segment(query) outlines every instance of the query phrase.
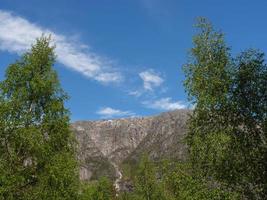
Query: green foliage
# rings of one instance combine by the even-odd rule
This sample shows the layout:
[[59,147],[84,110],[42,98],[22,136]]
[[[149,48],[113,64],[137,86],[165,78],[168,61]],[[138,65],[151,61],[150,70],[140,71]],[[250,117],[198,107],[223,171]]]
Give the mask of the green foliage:
[[227,67],[229,63],[229,48],[225,45],[224,38],[223,34],[214,30],[211,24],[204,18],[199,18],[198,23],[196,26],[200,32],[193,38],[194,46],[191,50],[190,58],[190,62],[184,66],[185,76],[186,74],[185,87],[189,96],[193,103],[197,103],[199,109],[205,108],[214,109],[221,106],[226,99],[227,98],[226,94],[230,85],[229,80],[229,75],[227,72]]
[[199,30],[198,34],[193,38],[194,46],[191,51],[190,61],[184,67],[186,78],[185,83],[185,87],[188,93],[190,99],[195,106],[188,125],[189,129],[186,140],[189,148],[191,162],[195,164],[193,166],[195,174],[210,175],[217,177],[224,175],[224,173],[221,174],[221,168],[222,164],[228,156],[225,150],[229,148],[231,137],[230,139],[229,133],[233,128],[227,124],[229,119],[226,113],[231,112],[228,102],[228,97],[231,84],[231,77],[230,73],[232,64],[229,54],[229,49],[225,44],[223,34],[213,29],[212,26],[206,19],[200,18],[197,27]]
[[135,179],[135,191],[140,197],[140,199],[149,200],[166,200],[168,199],[163,187],[163,183],[161,182],[160,177],[157,177],[157,174],[156,167],[153,162],[151,162],[148,158],[148,156],[143,156],[141,160],[137,171],[137,175]]
[[193,175],[191,166],[187,163],[169,163],[169,165],[165,166],[165,171],[164,178],[168,189],[173,195],[175,199],[192,200],[202,200],[206,199],[217,200],[229,200],[240,199],[237,193],[228,191],[220,185],[212,182],[200,177]]
[[171,192],[170,194],[166,187],[165,189],[165,184],[161,172],[160,168],[160,164],[158,162],[157,164],[151,161],[147,155],[143,155],[137,166],[132,175],[134,180],[133,183],[133,191],[120,193],[118,199],[123,200],[172,200],[173,198]]
[[115,199],[115,191],[111,181],[110,181],[106,178],[102,177],[99,181],[89,184],[84,184],[82,191],[82,193],[79,199],[82,200],[110,200]]
[[233,127],[230,154],[231,159],[229,173],[232,176],[231,183],[235,184],[244,191],[245,195],[250,199],[267,199],[267,171],[266,162],[267,148],[266,141],[267,131],[266,127],[267,121],[267,66],[265,63],[264,54],[257,50],[250,49],[244,52],[243,52],[235,59],[235,63],[232,75],[233,84],[229,93],[230,98],[229,99],[233,115],[228,115],[231,120],[229,124]]
[[230,57],[229,49],[226,45],[222,33],[214,30],[211,24],[204,19],[200,19],[198,25],[199,31],[194,40],[194,46],[191,51],[191,60],[184,67],[186,76],[185,87],[188,93],[190,101],[195,104],[195,108],[189,122],[189,128],[187,140],[193,170],[193,174],[202,177],[211,178],[216,182],[227,185],[229,189],[234,189],[249,199],[267,199],[267,175],[266,159],[267,152],[266,139],[267,133],[266,128],[267,120],[267,68],[265,62],[263,53],[256,50],[247,50],[234,59]]
[[64,102],[67,98],[59,83],[56,72],[52,68],[55,61],[54,47],[50,47],[50,39],[45,37],[39,38],[34,46],[17,61],[9,66],[6,72],[5,80],[0,83],[0,199],[76,199],[78,191],[79,183],[77,171],[77,162],[75,158],[75,140],[69,126],[69,112],[64,107]]
[[231,191],[221,184],[216,183],[212,181],[199,176],[195,176],[193,172],[192,167],[189,163],[183,162],[183,163],[167,161],[163,161],[155,163],[150,160],[145,155],[140,162],[137,171],[136,178],[134,184],[134,191],[130,192],[121,193],[118,199],[123,200],[173,200],[177,199],[190,200],[202,200],[206,199],[219,200],[237,200],[241,197],[236,193]]

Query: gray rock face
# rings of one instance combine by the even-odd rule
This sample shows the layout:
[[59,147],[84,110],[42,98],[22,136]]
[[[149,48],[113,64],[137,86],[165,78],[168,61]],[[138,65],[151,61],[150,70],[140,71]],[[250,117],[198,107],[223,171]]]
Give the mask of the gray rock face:
[[72,126],[77,138],[79,146],[79,154],[78,156],[81,164],[80,171],[80,178],[83,180],[90,180],[99,178],[101,176],[107,176],[114,180],[117,178],[117,181],[122,178],[122,174],[119,168],[123,162],[134,162],[138,161],[143,153],[147,153],[151,158],[156,160],[161,158],[184,159],[186,151],[183,141],[186,131],[186,124],[190,111],[186,110],[179,110],[165,113],[163,113],[157,116],[149,117],[107,120],[93,121],[79,121],[72,124]]

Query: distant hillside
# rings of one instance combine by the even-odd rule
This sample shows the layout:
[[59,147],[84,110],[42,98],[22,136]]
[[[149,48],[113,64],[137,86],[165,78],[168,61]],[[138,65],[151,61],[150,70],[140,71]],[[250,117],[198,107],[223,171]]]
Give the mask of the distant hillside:
[[177,110],[175,111],[163,113],[157,116],[108,120],[92,121],[79,121],[72,124],[72,127],[76,135],[79,145],[79,159],[81,163],[80,174],[80,178],[83,180],[91,180],[99,178],[101,176],[107,176],[115,180],[121,179],[123,176],[121,166],[126,164],[131,165],[135,165],[140,158],[141,155],[145,153],[154,160],[158,160],[163,158],[176,159],[184,159],[186,155],[186,147],[183,141],[186,131],[186,122],[190,113],[190,110]]

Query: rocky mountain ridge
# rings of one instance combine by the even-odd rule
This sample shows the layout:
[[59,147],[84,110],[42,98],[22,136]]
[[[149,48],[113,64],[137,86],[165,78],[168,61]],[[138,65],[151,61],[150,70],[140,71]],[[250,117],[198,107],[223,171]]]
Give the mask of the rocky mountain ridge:
[[78,143],[79,154],[78,157],[81,163],[80,172],[80,178],[83,180],[92,180],[97,179],[102,176],[107,176],[116,181],[119,182],[123,175],[121,168],[122,163],[137,163],[143,153],[147,153],[151,159],[158,160],[163,158],[176,159],[184,159],[186,155],[186,147],[183,141],[183,139],[186,133],[186,122],[189,116],[190,112],[189,110],[174,110],[176,111],[167,112],[156,116],[136,118],[129,118],[108,120],[90,121],[78,121],[72,124],[72,128],[76,136]]

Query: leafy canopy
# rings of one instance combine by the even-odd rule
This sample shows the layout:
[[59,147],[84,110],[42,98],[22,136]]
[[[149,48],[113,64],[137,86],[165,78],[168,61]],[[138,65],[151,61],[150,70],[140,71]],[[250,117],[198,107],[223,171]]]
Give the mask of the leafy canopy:
[[228,185],[229,189],[237,191],[249,199],[267,199],[267,169],[266,165],[267,145],[267,131],[266,127],[267,121],[267,66],[265,63],[264,54],[258,50],[250,49],[243,52],[235,58],[232,57],[221,32],[214,30],[213,26],[206,19],[200,18],[197,27],[199,31],[193,40],[194,46],[191,50],[191,56],[189,61],[184,67],[186,78],[185,83],[185,87],[191,101],[195,104],[195,108],[189,122],[189,129],[187,139],[187,143],[189,147],[190,159],[196,176],[211,178],[215,183]]
[[5,199],[75,199],[77,195],[78,182],[77,169],[77,163],[75,157],[75,141],[69,126],[69,112],[64,106],[64,102],[68,97],[61,88],[55,71],[53,67],[55,60],[54,47],[50,46],[51,42],[49,37],[40,37],[29,51],[22,55],[21,58],[7,68],[5,79],[0,84],[0,198]]

